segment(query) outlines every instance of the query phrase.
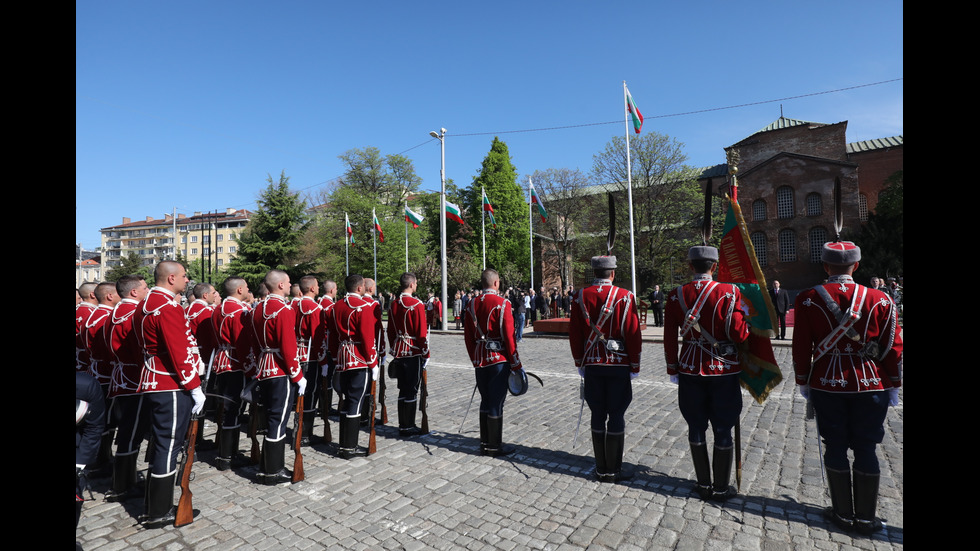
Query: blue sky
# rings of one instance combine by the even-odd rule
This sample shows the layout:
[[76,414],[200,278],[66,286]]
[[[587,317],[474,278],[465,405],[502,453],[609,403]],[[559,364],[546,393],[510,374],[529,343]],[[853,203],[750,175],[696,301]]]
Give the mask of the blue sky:
[[245,1],[149,2],[76,1],[76,242],[91,250],[99,245],[99,228],[147,216],[252,207],[268,176],[285,171],[294,190],[311,193],[344,173],[337,156],[352,148],[378,147],[383,154],[401,153],[412,159],[426,189],[439,189],[439,143],[427,133],[446,127],[446,175],[462,186],[472,182],[495,134],[508,144],[514,164],[524,179],[535,170],[566,167],[590,171],[593,157],[614,136],[624,136],[622,83],[624,79],[646,120],[643,130],[666,134],[683,143],[691,165],[708,166],[724,162],[723,149],[781,116],[828,123],[847,120],[849,142],[903,134],[903,3],[897,1],[747,2],[569,1],[270,2]]

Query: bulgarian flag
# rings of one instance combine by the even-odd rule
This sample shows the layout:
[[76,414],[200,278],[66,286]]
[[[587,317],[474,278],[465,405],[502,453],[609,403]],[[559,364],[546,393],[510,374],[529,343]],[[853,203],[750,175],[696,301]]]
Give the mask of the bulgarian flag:
[[376,215],[373,210],[373,219],[375,231],[378,237],[379,242],[384,242],[384,234],[379,221]]
[[461,224],[465,224],[464,220],[461,217],[461,212],[460,208],[456,205],[447,200],[445,201],[446,207],[446,215],[448,219],[453,220]]
[[626,89],[626,95],[627,109],[631,117],[635,133],[639,134],[644,120],[642,115],[635,104],[632,97],[627,88]]
[[483,209],[487,214],[493,227],[496,228],[497,226],[494,215],[494,210],[484,190],[481,189],[483,196]]
[[529,177],[531,204],[536,206],[537,210],[542,222],[546,222],[548,215],[546,210],[540,198],[537,194],[532,182]]
[[740,383],[760,404],[764,402],[770,392],[783,378],[775,359],[770,338],[774,337],[777,320],[771,299],[738,203],[729,197],[729,205],[719,251],[720,257],[717,280],[723,282],[730,283],[738,287],[748,312],[751,329],[749,339],[739,345],[739,355],[741,366]]
[[418,228],[424,219],[423,216],[413,211],[406,205],[405,210],[405,218],[406,222],[411,222],[414,228]]
[[345,229],[346,237],[351,245],[355,244],[355,242],[352,229],[347,213],[345,213]]

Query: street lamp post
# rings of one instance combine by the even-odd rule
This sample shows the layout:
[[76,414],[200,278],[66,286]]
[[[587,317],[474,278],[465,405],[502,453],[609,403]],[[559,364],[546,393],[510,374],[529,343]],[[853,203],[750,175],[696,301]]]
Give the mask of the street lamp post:
[[441,169],[440,173],[441,183],[440,206],[440,236],[441,258],[441,294],[442,310],[440,314],[442,322],[442,330],[448,330],[447,306],[448,302],[447,277],[446,231],[446,204],[445,151],[445,144],[444,140],[446,132],[446,128],[441,128],[441,134],[434,131],[430,131],[429,135],[439,140],[441,147]]

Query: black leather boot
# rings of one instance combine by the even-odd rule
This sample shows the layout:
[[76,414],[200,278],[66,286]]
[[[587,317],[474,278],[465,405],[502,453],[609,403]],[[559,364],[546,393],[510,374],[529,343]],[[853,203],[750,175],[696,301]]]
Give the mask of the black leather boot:
[[734,446],[731,446],[723,448],[715,446],[713,452],[713,471],[714,479],[712,489],[712,499],[716,501],[725,501],[737,495],[736,489],[729,485],[732,467]]
[[854,527],[858,533],[869,536],[883,529],[883,523],[875,517],[879,490],[880,474],[869,474],[854,470],[853,475]]
[[493,457],[499,457],[509,455],[515,451],[514,446],[502,444],[502,428],[503,424],[502,417],[492,417],[487,415],[488,442],[484,454]]
[[339,426],[339,448],[338,453],[341,458],[350,459],[354,457],[366,455],[366,450],[357,446],[358,439],[360,428],[360,417],[349,417],[341,414]]
[[623,468],[623,460],[625,440],[625,433],[619,433],[615,434],[606,432],[606,461],[609,472],[612,479],[611,482],[616,482],[630,480],[633,474]]
[[851,480],[850,472],[846,470],[838,470],[827,468],[826,472],[827,480],[832,506],[824,510],[824,517],[843,530],[852,530],[854,521]]
[[489,431],[487,424],[488,413],[480,412],[479,416],[480,434],[480,451],[481,455],[486,455],[486,450],[489,439],[488,435]]
[[292,481],[292,473],[285,469],[285,454],[286,438],[284,437],[278,441],[272,442],[266,439],[262,451],[262,461],[263,471],[261,474],[263,483],[269,486]]
[[614,480],[609,477],[610,473],[607,463],[606,454],[606,433],[603,431],[592,430],[592,440],[596,465],[595,470],[595,477],[600,482],[611,482]]
[[712,488],[710,464],[707,450],[707,446],[705,442],[697,443],[690,443],[690,444],[697,482],[695,490],[699,497],[703,500],[708,500],[712,498],[713,491]]
[[308,446],[311,444],[316,413],[315,411],[303,411],[303,423],[301,441],[301,446]]
[[174,491],[176,478],[176,473],[163,477],[149,476],[147,481],[146,502],[146,513],[140,520],[145,528],[157,528],[173,524],[176,518],[176,509],[173,504]]
[[239,432],[238,428],[223,428],[219,430],[218,437],[219,450],[216,460],[216,467],[221,471],[226,471],[232,468],[233,461],[238,452],[239,436]]
[[138,493],[135,488],[137,477],[136,469],[138,456],[138,451],[125,455],[119,455],[115,456],[113,465],[112,488],[105,493],[105,501],[112,502],[120,502],[130,497],[135,497]]
[[402,400],[398,400],[398,411],[399,435],[405,437],[411,437],[421,434],[421,429],[415,425],[415,420],[417,408],[417,402],[409,402]]

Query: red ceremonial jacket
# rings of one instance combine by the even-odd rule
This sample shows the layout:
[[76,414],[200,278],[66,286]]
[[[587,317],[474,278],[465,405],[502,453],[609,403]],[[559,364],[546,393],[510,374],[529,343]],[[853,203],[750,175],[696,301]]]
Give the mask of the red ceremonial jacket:
[[377,325],[375,317],[375,305],[365,300],[362,296],[349,292],[345,298],[337,302],[332,308],[329,319],[329,330],[328,344],[330,356],[334,359],[338,371],[353,369],[374,368],[378,363],[377,350],[375,344]]
[[373,305],[375,320],[375,343],[377,356],[379,360],[383,360],[386,353],[385,340],[385,333],[382,318],[382,310],[381,303],[374,299],[373,296],[365,294],[363,298],[369,303]]
[[[897,307],[886,293],[855,284],[851,276],[832,276],[827,284],[821,286],[843,314],[848,315],[857,294],[861,302],[853,309],[859,316],[846,332],[816,287],[802,292],[796,297],[793,348],[793,359],[797,385],[809,384],[811,388],[825,391],[852,393],[901,387],[903,356],[903,341],[897,319]],[[827,336],[839,329],[844,333],[834,342],[825,340]]]
[[140,381],[140,392],[170,392],[180,390],[190,391],[200,386],[199,370],[204,370],[196,340],[192,334],[179,300],[173,292],[159,287],[153,287],[137,307],[133,317],[133,328],[143,353],[143,365]]
[[102,385],[110,385],[112,370],[112,354],[107,345],[104,329],[112,313],[112,307],[101,303],[91,314],[85,324],[83,339],[88,351],[89,361],[89,372]]
[[[464,326],[464,338],[468,353],[475,368],[485,367],[508,362],[512,370],[520,370],[522,366],[518,353],[514,336],[515,330],[511,303],[492,290],[485,290],[480,296],[472,299],[469,304]],[[488,341],[499,343],[500,349],[495,351],[488,348]]]
[[[570,307],[569,343],[576,368],[586,365],[629,366],[633,373],[639,373],[642,343],[637,303],[633,294],[628,290],[614,286],[610,280],[595,280],[592,285],[578,291]],[[611,351],[601,340],[592,328],[589,319],[607,340],[612,339],[624,343],[624,349],[620,351]],[[605,308],[609,309],[608,314],[602,315]]]
[[133,331],[133,316],[139,303],[133,299],[123,298],[115,307],[107,323],[106,334],[107,344],[113,355],[113,368],[109,390],[108,397],[114,397],[124,395],[132,395],[139,392],[139,385],[143,364],[143,357],[142,350]]
[[318,363],[321,367],[328,364],[331,359],[328,342],[329,338],[329,327],[331,311],[335,303],[330,296],[325,295],[319,299],[320,311],[320,322],[314,335],[313,348]]
[[[701,274],[692,282],[673,290],[668,296],[664,320],[664,351],[669,375],[680,373],[691,375],[712,376],[739,374],[741,370],[734,344],[743,342],[749,337],[749,325],[743,308],[739,289],[731,284],[714,282],[709,275]],[[696,323],[688,324],[688,329],[684,330],[689,315],[697,317]],[[678,334],[684,340],[678,356]]]
[[90,363],[90,358],[88,349],[85,343],[85,325],[89,318],[96,310],[98,306],[85,302],[76,305],[76,371],[88,371]]
[[394,358],[402,358],[419,356],[430,358],[427,336],[428,328],[426,321],[425,306],[421,300],[409,294],[402,294],[390,305],[387,332],[388,341]]
[[282,296],[270,293],[251,313],[250,322],[252,333],[252,350],[257,362],[253,369],[257,371],[246,375],[262,380],[279,377],[287,377],[295,383],[304,377],[299,362],[295,330],[296,324],[294,311]]
[[322,307],[313,299],[307,296],[304,296],[293,304],[296,311],[296,336],[299,358],[299,362],[306,362],[310,361],[310,351],[313,346],[312,342],[321,322],[321,313]]
[[216,339],[210,319],[215,311],[214,307],[208,304],[203,299],[195,299],[187,308],[186,315],[191,331],[198,343],[202,359],[206,364],[212,360],[212,354],[217,346]]
[[247,310],[246,304],[233,297],[227,297],[210,317],[210,321],[215,338],[217,349],[212,367],[214,375],[232,371],[244,371],[243,366],[236,352],[236,347],[243,328],[243,315]]

